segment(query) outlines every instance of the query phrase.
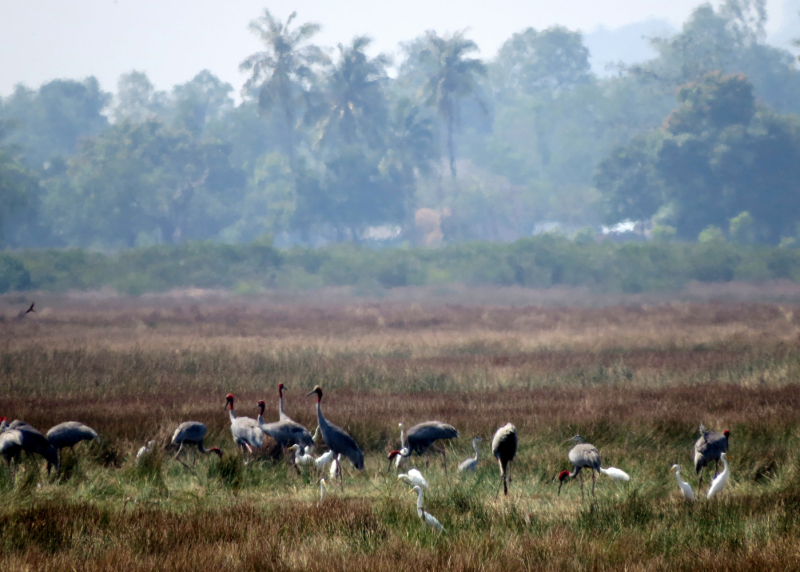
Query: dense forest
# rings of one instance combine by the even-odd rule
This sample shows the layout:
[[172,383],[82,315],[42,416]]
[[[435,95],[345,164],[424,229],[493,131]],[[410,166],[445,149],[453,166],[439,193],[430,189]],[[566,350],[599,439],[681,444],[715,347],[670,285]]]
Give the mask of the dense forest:
[[278,247],[346,242],[424,246],[475,240],[513,241],[554,227],[578,241],[599,240],[600,227],[630,220],[641,235],[656,241],[722,241],[790,246],[800,237],[800,67],[792,54],[764,43],[764,0],[727,0],[717,9],[706,3],[698,7],[675,36],[651,39],[656,58],[601,78],[592,73],[581,33],[556,26],[544,30],[524,29],[510,37],[492,59],[483,61],[467,31],[444,34],[431,31],[402,45],[403,58],[371,57],[369,37],[357,37],[332,49],[315,45],[316,23],[277,19],[267,10],[249,25],[263,43],[263,52],[241,55],[243,85],[239,104],[233,88],[206,70],[168,92],[157,91],[142,70],[120,76],[116,94],[103,92],[95,78],[54,80],[35,89],[20,85],[0,102],[0,245],[6,249],[79,247],[111,253],[134,247],[202,240],[220,243],[255,243],[269,235]]

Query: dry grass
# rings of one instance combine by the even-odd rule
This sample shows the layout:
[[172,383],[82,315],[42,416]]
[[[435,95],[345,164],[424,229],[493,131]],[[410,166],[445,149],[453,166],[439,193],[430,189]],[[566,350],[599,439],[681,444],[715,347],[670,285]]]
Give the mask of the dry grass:
[[[697,570],[793,569],[800,567],[800,389],[800,342],[795,307],[744,303],[674,303],[585,308],[426,305],[422,303],[316,304],[218,299],[74,300],[37,298],[38,313],[18,320],[13,299],[6,297],[0,303],[0,413],[43,428],[74,418],[95,427],[104,440],[66,456],[62,473],[48,480],[32,462],[23,465],[12,484],[8,471],[0,468],[0,570],[199,570],[368,570],[431,569],[470,570]],[[367,468],[320,505],[313,475],[299,475],[268,456],[244,466],[232,454],[223,395],[234,392],[242,415],[260,398],[274,404],[277,382],[288,384],[287,410],[298,421],[314,427],[313,400],[302,395],[319,382],[326,390],[325,415],[350,431],[367,452]],[[398,444],[397,421],[411,423],[432,418],[448,421],[461,430],[462,440],[448,446],[451,464],[472,454],[466,436],[489,436],[497,426],[511,420],[520,432],[520,447],[509,498],[496,501],[497,469],[488,459],[474,476],[445,475],[434,461],[426,473],[432,484],[425,506],[445,524],[449,534],[436,537],[416,520],[413,497],[385,471],[385,453]],[[678,461],[693,484],[689,453],[699,421],[716,429],[730,428],[732,483],[718,502],[682,503],[667,468]],[[605,463],[629,471],[634,480],[625,487],[599,480],[597,501],[581,503],[577,482],[569,484],[558,498],[552,476],[567,465],[565,439],[579,432],[600,448]],[[148,438],[166,443],[176,424],[192,418],[209,426],[207,445],[221,445],[228,454],[222,462],[205,458],[191,472],[158,453],[137,468],[132,455]]]

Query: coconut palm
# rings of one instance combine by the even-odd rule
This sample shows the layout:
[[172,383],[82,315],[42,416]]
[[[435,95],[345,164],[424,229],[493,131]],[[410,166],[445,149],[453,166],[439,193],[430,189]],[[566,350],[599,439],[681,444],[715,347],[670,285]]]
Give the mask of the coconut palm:
[[296,16],[296,11],[292,13],[284,24],[274,17],[267,8],[262,16],[250,22],[249,29],[260,37],[266,49],[251,55],[240,63],[240,70],[249,72],[250,76],[244,86],[245,93],[252,93],[258,89],[259,110],[268,111],[278,104],[283,115],[286,129],[284,143],[286,152],[293,170],[295,165],[294,133],[297,111],[302,103],[302,97],[307,96],[315,78],[317,65],[328,63],[328,58],[318,46],[306,44],[321,28],[317,23],[305,23],[294,29],[289,27]]
[[447,132],[447,146],[449,163],[452,176],[456,178],[454,133],[460,122],[460,100],[469,96],[474,96],[485,110],[485,104],[477,96],[478,76],[485,76],[487,72],[485,64],[479,59],[467,57],[471,53],[477,51],[478,47],[475,42],[464,37],[464,31],[457,32],[450,36],[441,37],[432,31],[428,31],[417,57],[420,64],[431,72],[421,89],[426,104],[434,108],[444,121]]

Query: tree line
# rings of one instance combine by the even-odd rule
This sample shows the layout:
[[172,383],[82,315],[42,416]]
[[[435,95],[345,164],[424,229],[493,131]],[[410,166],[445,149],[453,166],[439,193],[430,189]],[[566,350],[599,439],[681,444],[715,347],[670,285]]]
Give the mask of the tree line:
[[240,67],[246,80],[237,105],[233,88],[206,70],[168,92],[157,91],[142,71],[121,76],[114,96],[103,91],[95,79],[55,80],[34,89],[21,86],[0,101],[0,242],[9,248],[80,247],[108,250],[193,240],[246,243],[271,234],[278,245],[377,240],[423,244],[469,240],[514,240],[535,233],[545,221],[555,221],[585,237],[595,235],[600,224],[639,220],[657,240],[718,240],[791,245],[798,235],[797,183],[800,167],[800,74],[792,54],[764,43],[764,0],[727,0],[717,9],[705,3],[697,8],[675,37],[651,39],[658,57],[601,79],[591,72],[581,33],[556,26],[544,30],[524,29],[507,40],[492,60],[477,58],[478,46],[463,32],[441,34],[431,31],[402,45],[400,59],[369,55],[370,38],[358,37],[331,50],[312,43],[320,25],[276,18],[267,10],[249,25],[264,45],[262,51],[243,58]]

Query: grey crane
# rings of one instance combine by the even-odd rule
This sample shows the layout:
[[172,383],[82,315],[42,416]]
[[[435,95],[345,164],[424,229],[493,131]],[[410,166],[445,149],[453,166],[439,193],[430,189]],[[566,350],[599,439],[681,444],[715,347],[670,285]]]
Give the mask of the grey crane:
[[694,443],[694,466],[699,477],[698,484],[698,490],[702,488],[702,469],[708,465],[712,460],[715,461],[715,468],[714,477],[716,478],[718,470],[718,466],[722,453],[727,453],[728,449],[728,441],[730,433],[727,429],[720,433],[707,431],[702,423],[699,427],[700,438]]
[[73,421],[68,421],[57,425],[49,429],[46,435],[49,442],[60,453],[60,449],[68,447],[71,449],[80,442],[86,440],[94,440],[99,438],[95,430],[79,422]]
[[256,407],[259,409],[259,414],[257,419],[257,423],[262,432],[270,436],[283,448],[288,448],[295,444],[305,447],[313,446],[313,439],[309,431],[303,426],[284,415],[282,419],[273,423],[265,423],[263,419],[263,415],[265,408],[265,401],[259,400]]
[[222,459],[223,453],[218,447],[213,447],[209,449],[205,449],[203,441],[207,433],[207,428],[203,423],[192,421],[188,421],[180,424],[173,434],[171,441],[172,445],[178,445],[178,450],[174,458],[186,467],[189,468],[180,458],[184,445],[196,445],[199,452],[204,454],[211,453],[215,453]]
[[457,471],[461,472],[470,471],[474,471],[478,464],[479,454],[478,443],[485,440],[482,438],[477,436],[472,439],[472,445],[475,452],[475,457],[464,460],[459,466]]
[[[458,431],[451,425],[438,421],[428,421],[416,425],[409,429],[406,438],[406,449],[408,449],[410,455],[414,453],[421,455],[426,452],[431,446],[443,455],[443,465],[446,473],[446,452],[444,448],[438,447],[433,443],[438,440],[455,439],[459,437]],[[401,444],[402,440],[403,424],[400,422],[401,434]],[[430,464],[426,456],[426,467]]]
[[13,448],[15,453],[12,457],[18,457],[21,450],[24,451],[29,455],[37,454],[45,458],[48,475],[53,465],[57,471],[60,465],[57,451],[44,435],[24,421],[14,420],[3,433],[3,436],[15,430],[18,434],[12,439],[19,440],[19,449]]
[[225,408],[229,410],[229,415],[231,423],[231,432],[235,443],[240,449],[248,451],[252,453],[254,448],[260,448],[263,444],[264,433],[260,430],[255,419],[244,417],[237,417],[234,411],[234,398],[232,394],[227,394]]
[[492,440],[492,452],[499,464],[504,493],[506,497],[508,493],[507,484],[507,480],[510,480],[510,467],[509,465],[515,456],[518,442],[517,431],[513,424],[507,423],[498,429],[495,433]]
[[20,431],[16,429],[4,429],[0,435],[0,453],[9,466],[10,468],[12,459],[18,459],[22,449],[22,435]]
[[[306,396],[317,395],[317,401],[316,410],[318,422],[323,441],[334,453],[348,458],[355,468],[360,471],[364,469],[364,464],[363,453],[349,434],[337,426],[330,423],[323,415],[321,409],[321,401],[323,396],[323,392],[320,386],[317,386]],[[339,463],[338,473],[340,478],[340,483],[343,490],[343,478],[341,468],[341,464]]]
[[594,496],[595,488],[595,470],[599,475],[601,468],[601,462],[599,452],[595,446],[585,443],[583,439],[579,434],[565,442],[576,441],[577,443],[570,451],[568,455],[570,461],[574,467],[573,472],[563,471],[558,475],[559,483],[558,495],[565,479],[580,476],[580,480],[582,499],[584,498],[583,483],[581,472],[582,468],[589,468],[592,472],[592,493]]

